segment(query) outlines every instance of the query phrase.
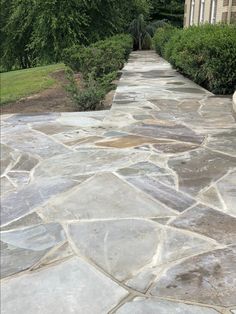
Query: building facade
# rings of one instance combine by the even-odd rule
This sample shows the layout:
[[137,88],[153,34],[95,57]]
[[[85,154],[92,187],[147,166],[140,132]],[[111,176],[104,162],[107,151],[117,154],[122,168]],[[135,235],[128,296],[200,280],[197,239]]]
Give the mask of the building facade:
[[236,23],[236,0],[185,0],[185,5],[184,26],[186,27],[194,25],[200,25],[205,23],[209,23],[213,24],[221,22],[230,24],[231,23]]

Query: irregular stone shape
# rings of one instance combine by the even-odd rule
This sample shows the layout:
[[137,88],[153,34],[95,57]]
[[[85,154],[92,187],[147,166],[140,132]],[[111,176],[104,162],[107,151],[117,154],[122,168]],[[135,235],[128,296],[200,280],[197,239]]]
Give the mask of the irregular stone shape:
[[59,113],[29,113],[25,114],[17,114],[12,116],[5,121],[9,122],[7,123],[18,124],[35,123],[49,121],[47,122],[54,121],[59,115]]
[[34,183],[32,183],[15,192],[8,194],[3,198],[1,203],[2,207],[1,218],[1,223],[4,225],[25,215],[30,212],[35,208],[49,200],[53,196],[65,191],[74,186],[77,183],[68,179],[59,178],[55,179],[42,179],[38,180]]
[[73,250],[71,248],[68,243],[69,242],[66,242],[64,243],[55,249],[52,250],[41,259],[37,264],[32,267],[32,270],[37,270],[43,267],[60,261],[60,262],[73,256],[74,254]]
[[235,304],[236,286],[236,275],[234,271],[236,268],[236,249],[235,245],[230,247],[216,250],[192,257],[172,267],[159,277],[155,285],[151,290],[150,293],[155,296],[172,298],[201,303],[224,306],[232,306]]
[[64,232],[62,228],[59,224],[51,223],[53,224],[41,225],[32,227],[13,231],[2,232],[1,235],[2,246],[1,251],[1,277],[6,277],[11,275],[22,271],[32,266],[38,261],[53,247],[64,240],[65,238]]
[[215,187],[211,186],[210,188],[205,191],[199,193],[198,198],[199,200],[203,202],[219,208],[222,209],[223,207],[222,201],[221,200],[219,196],[219,193]]
[[116,312],[116,314],[128,314],[132,313],[139,314],[180,314],[220,314],[216,310],[209,308],[188,304],[174,302],[163,300],[156,300],[151,298],[147,299],[143,298],[135,298],[134,300],[127,303],[120,307]]
[[182,88],[169,88],[168,90],[184,93],[197,94],[205,94],[208,92],[205,90],[200,88],[184,87]]
[[215,240],[223,244],[232,244],[236,242],[236,218],[228,215],[221,212],[205,206],[206,205],[198,205],[185,212],[178,216],[175,220],[170,223],[170,225],[180,228],[185,229],[202,234]]
[[59,119],[56,121],[63,125],[69,126],[80,127],[96,127],[100,125],[101,123],[102,122],[92,117],[88,117],[84,116],[76,115],[73,113],[63,113]]
[[149,137],[158,138],[172,139],[180,141],[185,142],[200,144],[203,142],[204,138],[202,135],[197,134],[189,128],[186,127],[180,124],[170,125],[164,126],[166,125],[146,124],[142,124],[140,125],[136,125],[131,127],[126,131],[128,131],[135,134]]
[[66,142],[64,142],[65,145],[70,146],[79,146],[83,145],[83,146],[87,144],[91,144],[95,143],[95,142],[100,140],[104,138],[96,136],[95,136],[88,136],[90,137],[86,137],[70,141]]
[[49,123],[42,123],[34,124],[32,128],[35,130],[39,131],[48,135],[52,135],[63,132],[71,131],[75,130],[75,127],[71,126],[66,126],[56,122],[51,122]]
[[3,314],[17,314],[21,313],[28,314],[47,314],[58,313],[75,314],[107,313],[114,307],[129,293],[87,263],[76,257],[57,265],[34,273],[24,275],[20,277],[14,278],[2,284],[3,291],[2,296],[2,302]]
[[163,175],[169,175],[170,173],[164,168],[162,168],[150,162],[146,161],[145,162],[141,162],[134,164],[131,165],[127,168],[123,168],[118,171],[118,173],[124,176],[130,176],[128,177],[143,175],[149,175],[153,174],[158,175],[158,174]]
[[235,216],[236,216],[236,170],[225,177],[217,183],[218,191],[219,189],[222,198],[227,208],[227,212],[232,215]]
[[133,276],[138,270],[150,262],[155,254],[160,237],[160,228],[155,222],[134,219],[124,220],[101,221],[91,222],[86,222],[77,224],[73,224],[69,226],[70,237],[74,242],[80,254],[91,260],[102,268],[109,274],[121,281]]
[[171,143],[165,144],[156,144],[152,146],[159,152],[162,152],[168,154],[175,154],[184,152],[193,150],[198,148],[199,146],[199,145],[183,143],[169,142]]
[[64,194],[50,202],[49,205],[50,209],[46,208],[40,212],[42,215],[48,219],[70,220],[79,219],[96,219],[142,217],[158,217],[175,216],[175,212],[150,198],[145,194],[138,190],[132,187],[127,183],[110,173],[103,173],[95,176],[88,180],[69,192]]
[[[145,137],[132,135],[127,135],[129,136],[123,136],[120,138],[112,138],[111,140],[107,141],[103,141],[96,143],[96,146],[110,147],[119,148],[125,148],[139,146],[148,143],[157,143],[158,141],[152,138]],[[164,142],[160,140],[159,142],[163,143],[161,142]]]
[[8,172],[8,176],[15,185],[21,187],[29,183],[30,179],[30,173],[25,171],[19,171],[15,172],[11,171],[12,172]]
[[181,258],[195,254],[214,247],[211,243],[200,238],[185,233],[172,228],[166,228],[154,222],[140,219],[124,219],[118,220],[84,222],[69,225],[69,229],[70,237],[74,243],[78,250],[79,254],[91,259],[94,263],[98,265],[115,278],[120,281],[133,277],[137,272],[145,266],[151,264],[154,266],[167,265],[165,264]]
[[16,189],[14,185],[5,177],[1,177],[0,180],[0,186],[1,196],[3,196],[3,195],[15,190]]
[[236,168],[236,158],[214,152],[204,149],[200,149],[198,150],[192,151],[184,156],[180,156],[171,158],[168,163],[169,167],[173,169],[177,173],[179,177],[179,186],[181,190],[185,191],[190,194],[195,195],[201,190],[224,175],[231,169]]
[[62,176],[66,176],[70,177],[76,175],[108,171],[114,171],[125,166],[128,166],[133,163],[145,160],[150,154],[146,152],[128,151],[107,150],[105,149],[99,150],[95,149],[93,150],[85,149],[84,151],[80,151],[73,153],[54,157],[44,161],[39,165],[35,171],[35,177],[43,177],[58,176],[59,173]]
[[173,209],[181,212],[193,205],[196,201],[192,198],[178,191],[159,182],[158,180],[151,178],[147,176],[140,176],[138,177],[128,177],[126,180],[144,192],[150,195],[157,200],[169,207]]
[[236,157],[236,129],[232,129],[232,130],[226,132],[214,134],[210,137],[206,145],[208,147],[215,150],[219,151],[223,153],[226,153],[235,157]]
[[48,158],[60,154],[64,154],[72,152],[64,146],[58,143],[51,138],[41,133],[35,131],[31,131],[30,129],[25,126],[17,125],[16,128],[5,133],[2,139],[3,143],[4,143],[14,148],[26,153],[35,154],[39,156]]
[[28,154],[23,153],[18,161],[12,169],[14,171],[31,171],[38,163],[39,162],[38,159],[37,159],[32,156]]
[[0,149],[1,153],[0,174],[1,175],[3,175],[6,170],[11,168],[15,163],[19,157],[20,155],[20,153],[19,152],[14,150],[6,145],[5,145],[1,143]]
[[27,227],[30,226],[38,225],[43,223],[43,221],[38,214],[34,212],[34,213],[29,214],[3,227],[1,227],[2,232],[3,231],[10,230]]

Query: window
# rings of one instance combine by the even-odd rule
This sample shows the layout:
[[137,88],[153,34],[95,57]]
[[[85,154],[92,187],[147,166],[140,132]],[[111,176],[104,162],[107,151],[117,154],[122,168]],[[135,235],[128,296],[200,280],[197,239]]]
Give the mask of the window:
[[211,5],[211,15],[210,20],[211,24],[215,24],[216,22],[217,5],[217,0],[212,0]]
[[190,25],[191,27],[194,23],[194,16],[195,4],[195,0],[191,0],[190,15]]
[[200,24],[204,23],[205,9],[205,0],[200,0],[200,11],[199,20]]

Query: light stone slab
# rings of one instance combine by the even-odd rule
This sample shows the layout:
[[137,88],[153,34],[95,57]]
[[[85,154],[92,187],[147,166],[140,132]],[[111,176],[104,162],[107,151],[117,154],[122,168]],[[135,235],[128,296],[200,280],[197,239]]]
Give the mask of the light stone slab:
[[49,209],[45,208],[41,212],[44,217],[51,220],[67,220],[90,219],[127,218],[132,217],[157,217],[174,216],[175,212],[159,203],[154,200],[144,193],[134,188],[113,174],[109,173],[102,173],[104,174],[99,174],[89,179],[72,190],[71,191],[60,196],[49,203]]
[[125,304],[119,308],[116,312],[116,314],[153,314],[219,314],[219,312],[213,309],[199,306],[195,305],[180,303],[162,300],[149,299],[141,298],[135,298],[134,300]]
[[85,262],[80,259],[75,257],[58,265],[43,269],[40,271],[9,280],[2,283],[2,314],[17,314],[21,313],[28,314],[50,314],[54,313],[61,314],[89,314],[93,313],[100,314],[106,314],[114,307],[127,295],[127,291],[119,286],[110,279]]

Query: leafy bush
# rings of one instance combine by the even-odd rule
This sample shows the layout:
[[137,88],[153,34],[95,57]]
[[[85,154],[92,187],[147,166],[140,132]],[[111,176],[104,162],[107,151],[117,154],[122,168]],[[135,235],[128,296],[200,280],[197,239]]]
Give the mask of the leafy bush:
[[64,62],[68,65],[74,70],[82,73],[85,79],[88,77],[89,73],[94,72],[95,77],[99,78],[110,73],[118,70],[122,68],[130,53],[132,49],[132,38],[128,35],[117,35],[102,41],[99,41],[87,47],[75,46],[71,48],[64,51]]
[[178,29],[174,27],[170,24],[167,24],[163,27],[158,29],[155,34],[153,40],[155,49],[157,52],[159,54],[164,57],[166,45],[171,38],[178,30]]
[[75,104],[77,107],[79,111],[88,111],[100,109],[101,105],[101,101],[102,101],[106,94],[106,89],[102,85],[95,81],[91,73],[90,77],[89,75],[88,81],[83,85],[79,87],[74,77],[74,73],[71,69],[67,71],[67,76],[70,83],[69,84],[66,88],[68,92],[70,92]]
[[[127,35],[117,35],[102,41],[99,41],[87,47],[78,46],[74,46],[64,51],[64,62],[72,68],[68,76],[70,83],[67,89],[71,94],[79,110],[92,110],[99,109],[102,100],[108,91],[112,89],[112,82],[117,76],[118,71],[122,68],[129,55],[132,50],[133,42],[131,36]],[[80,72],[83,77],[83,81],[84,85],[79,87],[74,79],[74,75],[73,71]]]
[[[157,52],[169,60],[170,63],[181,72],[190,78],[198,84],[206,88],[216,94],[230,94],[234,92],[236,81],[236,25],[223,25],[225,24],[211,25],[207,24],[202,26],[194,26],[177,32],[164,29],[161,31],[165,33],[161,35],[155,34],[155,45]],[[159,40],[163,38],[166,40]]]

